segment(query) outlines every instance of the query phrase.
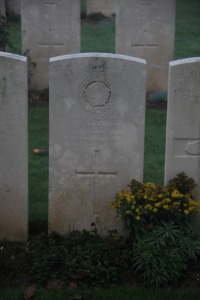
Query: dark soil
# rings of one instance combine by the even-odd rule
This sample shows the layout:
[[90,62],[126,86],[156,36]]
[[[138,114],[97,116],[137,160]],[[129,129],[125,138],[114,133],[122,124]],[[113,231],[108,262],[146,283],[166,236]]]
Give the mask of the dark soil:
[[[38,283],[35,279],[32,273],[30,262],[29,251],[29,242],[25,243],[14,242],[0,241],[0,288],[16,288],[23,284],[27,286],[33,285],[38,285]],[[200,288],[200,257],[196,260],[198,261],[189,263],[188,269],[180,280],[176,286],[176,288]],[[128,269],[122,272],[120,276],[120,285],[128,285],[132,286],[137,287],[137,281],[132,271]],[[47,288],[50,283],[50,281],[46,283]],[[72,284],[78,285],[75,280]],[[34,250],[37,251],[37,249]]]

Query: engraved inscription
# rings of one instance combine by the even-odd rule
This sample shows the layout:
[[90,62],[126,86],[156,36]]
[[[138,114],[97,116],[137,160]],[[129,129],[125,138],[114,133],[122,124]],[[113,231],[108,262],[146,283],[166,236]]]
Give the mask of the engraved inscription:
[[94,62],[90,63],[89,66],[88,73],[92,75],[93,76],[105,76],[106,70],[106,65],[105,61],[101,58],[95,58]]
[[94,78],[90,77],[84,81],[81,85],[79,89],[79,98],[80,102],[88,112],[93,113],[97,115],[101,114],[105,112],[111,108],[113,104],[115,99],[114,94],[111,88],[111,84],[108,82],[102,81],[102,79],[100,78],[92,79]]
[[200,101],[200,94],[198,94],[196,89],[192,88],[182,87],[174,89],[175,101],[179,100],[184,101],[182,100],[193,101],[199,103]]
[[86,105],[88,105],[92,108],[99,107],[103,107],[107,105],[109,101],[111,96],[111,92],[108,86],[103,82],[98,81],[100,82],[92,82],[87,85],[84,92],[84,99],[86,103]]
[[118,124],[118,120],[101,120],[91,121],[86,124],[83,123],[86,122],[80,119],[74,120],[70,122],[71,133],[71,140],[75,142],[81,142],[79,141],[85,142],[97,142],[114,143],[116,137],[118,133],[117,134]]
[[184,138],[186,139],[180,138],[175,138],[174,141],[174,157],[200,157],[200,139],[190,139]]
[[200,139],[199,141],[191,142],[188,143],[185,148],[185,152],[189,154],[189,155],[193,155],[197,156],[195,155],[200,155]]
[[111,108],[115,100],[115,94],[116,94],[111,81],[107,73],[107,66],[105,60],[101,58],[95,58],[89,65],[88,71],[89,77],[84,80],[80,85],[79,90],[79,98],[80,102],[88,112],[98,115],[105,112]]

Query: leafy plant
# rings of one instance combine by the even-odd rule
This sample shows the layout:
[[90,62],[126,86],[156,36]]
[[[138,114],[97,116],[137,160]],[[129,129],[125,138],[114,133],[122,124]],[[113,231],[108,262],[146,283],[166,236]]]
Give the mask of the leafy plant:
[[83,233],[76,231],[62,237],[56,234],[53,234],[48,236],[43,234],[32,239],[29,244],[28,254],[30,259],[29,264],[32,276],[41,284],[45,284],[48,280],[55,279],[61,279],[68,282],[73,280],[90,286],[107,286],[120,281],[120,275],[122,271],[125,271],[130,263],[130,253],[132,253],[132,247],[123,241],[125,240],[111,238],[103,239],[94,232],[90,232],[84,231]]
[[133,267],[140,283],[144,286],[150,288],[158,288],[162,287],[173,286],[183,275],[188,266],[189,259],[196,259],[197,255],[200,254],[200,242],[199,235],[191,236],[185,231],[177,226],[174,222],[171,221],[167,223],[163,222],[160,226],[155,226],[154,230],[147,234],[143,235],[142,239],[135,244],[134,250]]
[[168,187],[179,190],[181,194],[193,194],[193,191],[196,186],[196,184],[193,178],[189,178],[184,172],[180,172],[182,173],[177,174],[177,176],[169,181],[168,183]]

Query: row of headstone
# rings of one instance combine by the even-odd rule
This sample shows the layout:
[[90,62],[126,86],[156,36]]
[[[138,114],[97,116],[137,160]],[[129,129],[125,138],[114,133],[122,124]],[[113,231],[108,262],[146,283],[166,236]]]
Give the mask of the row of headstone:
[[[104,14],[109,15],[112,9],[111,8],[115,2],[116,8],[116,53],[138,57],[146,60],[148,65],[147,78],[147,91],[167,91],[168,64],[173,58],[175,20],[175,0],[122,0],[113,1],[87,0],[88,12],[96,12],[104,7]],[[50,57],[80,52],[80,0],[34,0],[21,0],[22,43],[22,53],[30,59],[29,70],[30,88],[39,90],[48,87],[48,61]]]
[[[115,218],[115,213],[110,206],[116,192],[126,188],[132,177],[142,181],[143,175],[144,133],[145,115],[146,75],[146,64],[144,60],[127,56],[112,54],[88,53],[69,55],[51,58],[50,63],[50,79],[49,174],[49,232],[55,231],[61,234],[74,230],[90,229],[92,223],[96,226],[100,234],[105,235],[111,230],[117,229],[119,233],[123,232],[120,221]],[[6,238],[10,240],[26,240],[28,235],[28,173],[27,94],[27,61],[25,57],[5,53],[1,52],[0,57],[0,169],[0,239]],[[200,174],[199,160],[200,154],[200,119],[199,115],[200,101],[200,57],[171,62],[170,66],[168,112],[166,146],[166,155],[165,180],[175,176],[179,171],[184,171],[195,179],[199,186]],[[198,196],[200,191],[198,186]]]
[[175,21],[175,12],[176,0],[117,0],[116,25],[116,53],[124,54],[142,58],[146,60],[148,65],[147,74],[147,92],[158,91],[167,91],[168,73],[168,69],[169,61],[173,60]]
[[24,57],[6,53],[0,51],[0,138],[0,240],[5,238],[12,241],[19,240],[26,240],[28,235],[28,121],[28,103],[27,99],[28,95],[27,88],[27,59]]

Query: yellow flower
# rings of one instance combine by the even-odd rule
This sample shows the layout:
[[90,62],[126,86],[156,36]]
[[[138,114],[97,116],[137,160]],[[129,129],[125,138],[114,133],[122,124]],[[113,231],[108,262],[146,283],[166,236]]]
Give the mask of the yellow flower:
[[158,198],[163,198],[163,194],[158,194]]
[[169,198],[165,198],[163,202],[166,203],[166,204],[171,202],[171,199]]
[[152,210],[152,206],[149,204],[148,204],[144,206],[144,209],[151,210]]
[[140,216],[136,216],[135,218],[138,222],[140,220]]
[[163,204],[163,208],[166,210],[169,210],[169,206],[170,205],[166,204],[164,206]]
[[155,184],[151,182],[147,182],[146,185],[147,188],[152,189],[156,189],[156,185]]
[[189,214],[189,210],[184,210],[184,214],[187,215]]
[[195,206],[191,206],[187,209],[190,211],[193,211],[196,207]]
[[159,211],[158,210],[157,208],[153,208],[153,212],[155,213]]
[[178,208],[180,204],[179,202],[174,202],[172,205],[173,208]]
[[162,203],[161,202],[157,202],[156,204],[155,202],[155,207],[161,207]]
[[176,189],[174,189],[171,194],[172,197],[175,198],[181,198],[184,196]]

